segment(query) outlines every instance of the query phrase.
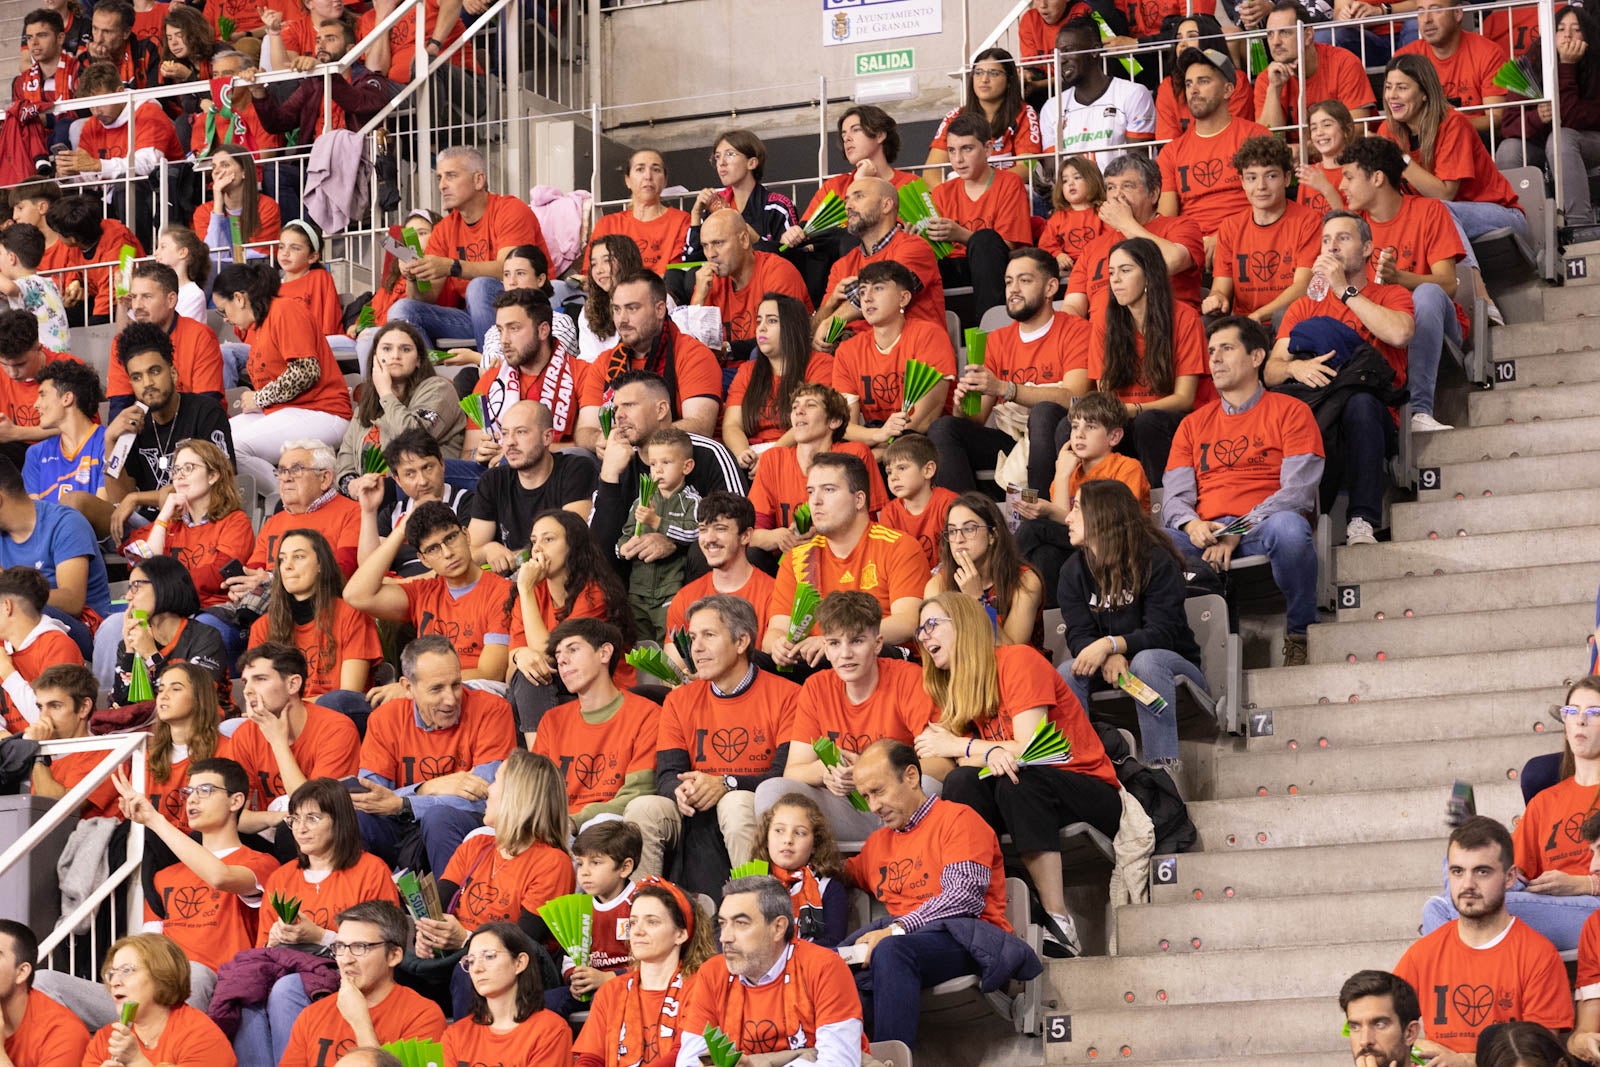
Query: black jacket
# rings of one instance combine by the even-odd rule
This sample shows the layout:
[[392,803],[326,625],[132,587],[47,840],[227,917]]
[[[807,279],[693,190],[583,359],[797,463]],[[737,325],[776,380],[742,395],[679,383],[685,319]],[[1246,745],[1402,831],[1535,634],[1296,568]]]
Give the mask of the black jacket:
[[1112,635],[1126,639],[1128,659],[1144,649],[1167,649],[1198,665],[1201,653],[1190,629],[1184,607],[1186,586],[1182,568],[1178,561],[1166,552],[1152,552],[1150,573],[1139,596],[1130,603],[1108,608],[1097,603],[1100,592],[1085,560],[1085,552],[1075,553],[1063,567],[1058,589],[1058,604],[1067,628],[1067,645],[1074,655],[1099,638]]

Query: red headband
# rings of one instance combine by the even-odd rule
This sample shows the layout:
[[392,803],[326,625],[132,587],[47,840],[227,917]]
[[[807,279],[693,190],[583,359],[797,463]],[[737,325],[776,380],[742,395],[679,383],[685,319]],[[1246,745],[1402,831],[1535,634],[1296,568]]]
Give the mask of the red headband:
[[685,928],[690,938],[693,937],[696,919],[696,913],[686,893],[676,885],[658,876],[649,876],[637,882],[638,888],[650,887],[662,890],[669,894],[677,904],[684,918]]

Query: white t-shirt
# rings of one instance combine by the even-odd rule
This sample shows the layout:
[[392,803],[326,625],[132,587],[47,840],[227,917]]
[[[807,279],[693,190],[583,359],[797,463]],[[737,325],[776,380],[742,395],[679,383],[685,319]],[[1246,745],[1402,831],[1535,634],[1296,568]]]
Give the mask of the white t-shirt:
[[197,283],[185,282],[180,285],[178,294],[177,313],[205,325],[207,313],[207,304],[205,292]]
[[1100,150],[1096,161],[1103,165],[1115,153],[1103,150],[1126,144],[1130,134],[1154,136],[1156,116],[1152,94],[1145,87],[1121,78],[1112,78],[1106,91],[1099,99],[1085,104],[1077,102],[1076,89],[1047,101],[1039,113],[1042,139],[1045,149],[1054,149],[1058,138],[1058,106],[1063,151],[1070,154],[1090,154]]

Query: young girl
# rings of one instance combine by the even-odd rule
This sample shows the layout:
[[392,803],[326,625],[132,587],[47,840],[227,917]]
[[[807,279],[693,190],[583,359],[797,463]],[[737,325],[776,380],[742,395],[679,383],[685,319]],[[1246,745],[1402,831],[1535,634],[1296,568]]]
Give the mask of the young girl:
[[794,297],[770,292],[758,306],[755,341],[756,349],[752,358],[739,367],[729,389],[723,421],[723,441],[744,470],[754,469],[761,452],[775,445],[789,446],[794,443],[788,424],[795,391],[804,380],[828,384],[832,378],[833,357],[810,349],[809,318],[802,303]]
[[[215,681],[206,669],[194,663],[173,660],[160,667],[155,673],[155,718],[148,747],[146,791],[153,805],[177,827],[188,832],[187,806],[180,791],[188,784],[188,767],[192,761],[229,756],[229,740],[219,733],[220,712]],[[147,862],[146,869],[152,872],[158,868]]]
[[572,1055],[572,1033],[565,1019],[543,1007],[544,986],[539,973],[540,952],[528,934],[511,922],[498,921],[481,926],[471,937],[460,969],[471,978],[470,1012],[446,1029],[442,1042],[445,1063],[570,1064]]
[[788,793],[761,816],[753,858],[768,862],[771,873],[788,887],[794,903],[797,936],[827,948],[836,948],[848,931],[848,902],[841,876],[845,867],[831,829],[819,806],[810,798],[800,793]]
[[586,363],[593,363],[603,352],[617,345],[617,331],[612,312],[610,294],[616,280],[643,269],[640,249],[631,236],[617,233],[608,235],[594,235],[587,248],[588,270],[584,284],[586,298],[579,324],[579,359]]
[[930,597],[953,590],[974,598],[993,614],[1006,640],[1015,644],[1042,644],[1042,621],[1043,585],[1037,574],[1025,563],[1008,526],[995,503],[981,492],[966,492],[951,503],[939,541],[939,566],[926,585],[925,596]]
[[1301,164],[1295,170],[1299,183],[1298,202],[1322,214],[1332,209],[1343,209],[1344,203],[1339,188],[1343,171],[1338,161],[1340,153],[1361,134],[1347,106],[1335,98],[1316,103],[1309,109],[1308,134],[1310,143],[1320,161]]
[[1062,161],[1061,171],[1052,192],[1053,212],[1047,220],[1038,247],[1055,256],[1063,277],[1069,274],[1076,260],[1086,246],[1104,232],[1105,226],[1098,213],[1106,198],[1105,183],[1097,165],[1090,156],[1073,156]]
[[[203,16],[197,8],[182,4],[153,6],[152,10],[164,12],[161,22],[164,45],[159,70],[160,83],[166,85],[210,79],[211,56],[216,48],[216,40]],[[136,24],[135,33],[144,37]]]
[[644,268],[664,276],[666,264],[679,260],[687,239],[690,222],[689,214],[681,209],[670,207],[661,202],[661,194],[667,183],[667,172],[661,153],[650,149],[642,149],[631,154],[624,180],[630,194],[630,202],[623,210],[602,216],[594,224],[590,241],[612,234],[621,234],[632,238],[637,244]]
[[210,276],[211,264],[208,247],[193,229],[179,225],[171,225],[161,231],[153,258],[176,271],[180,282],[177,310],[180,315],[202,323],[206,322],[207,301],[204,287]]
[[[239,146],[222,146],[211,158],[212,200],[197,207],[192,221],[195,233],[205,233],[207,244],[220,262],[231,262],[234,241],[233,222],[238,222],[238,243],[248,245],[279,240],[282,229],[278,206],[273,199],[258,190],[256,164],[250,152]],[[263,249],[246,249],[247,256],[260,257],[266,254]]]
[[655,877],[642,879],[634,891],[628,936],[635,965],[624,977],[603,984],[595,995],[590,1014],[573,1047],[577,1067],[650,1067],[676,1061],[684,1003],[700,965],[717,953],[713,931],[714,919],[697,908],[680,888]]
[[342,312],[336,285],[331,275],[320,263],[324,237],[315,223],[304,219],[295,219],[283,225],[278,250],[278,264],[282,272],[282,282],[278,295],[301,300],[310,310],[311,320],[322,334],[343,337]]

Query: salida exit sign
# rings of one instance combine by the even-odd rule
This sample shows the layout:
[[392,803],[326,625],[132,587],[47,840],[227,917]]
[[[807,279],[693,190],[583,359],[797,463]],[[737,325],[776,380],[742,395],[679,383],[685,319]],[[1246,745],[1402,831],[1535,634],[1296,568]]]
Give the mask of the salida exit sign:
[[914,51],[911,47],[863,53],[855,56],[855,76],[860,77],[905,72],[912,70],[914,65]]

